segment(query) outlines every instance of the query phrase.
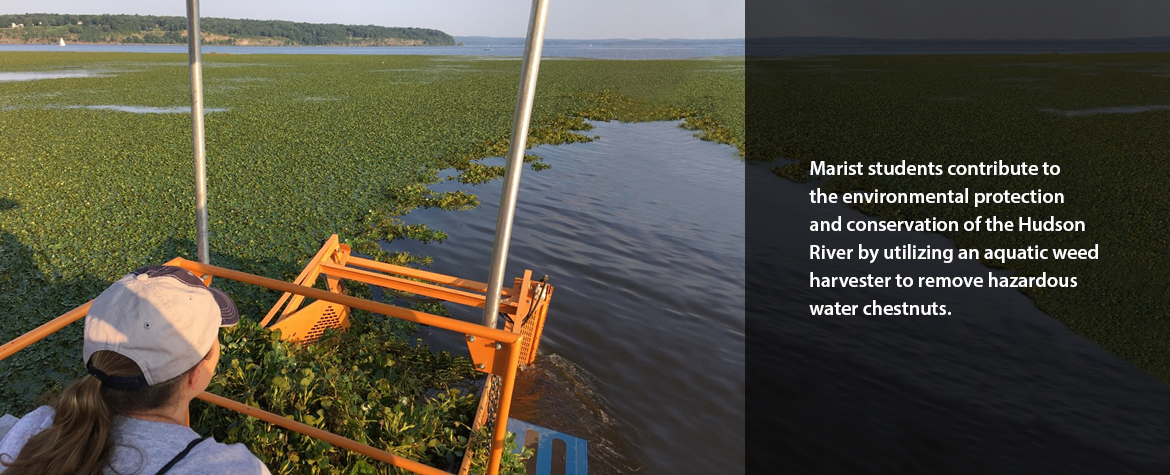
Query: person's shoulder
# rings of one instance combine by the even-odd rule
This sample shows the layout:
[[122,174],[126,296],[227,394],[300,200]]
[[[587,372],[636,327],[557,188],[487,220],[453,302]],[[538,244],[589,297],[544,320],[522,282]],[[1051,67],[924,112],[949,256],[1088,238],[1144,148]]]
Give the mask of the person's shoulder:
[[23,424],[28,425],[42,425],[47,424],[51,426],[55,412],[52,407],[45,405],[37,408],[20,418],[20,420],[17,425]]
[[194,474],[216,473],[249,474],[256,474],[269,475],[270,471],[247,447],[240,443],[228,444],[218,442],[209,437],[193,447],[189,453],[180,464],[176,464],[172,473],[179,474],[185,473]]
[[[0,461],[10,462],[16,458],[29,439],[52,425],[54,412],[50,406],[42,406],[27,414],[14,424],[0,440]],[[0,472],[4,471],[4,467],[0,465]]]
[[14,449],[18,451],[28,439],[52,425],[54,414],[54,410],[48,406],[41,406],[22,417],[12,426],[4,437],[0,441],[0,450],[10,450]]

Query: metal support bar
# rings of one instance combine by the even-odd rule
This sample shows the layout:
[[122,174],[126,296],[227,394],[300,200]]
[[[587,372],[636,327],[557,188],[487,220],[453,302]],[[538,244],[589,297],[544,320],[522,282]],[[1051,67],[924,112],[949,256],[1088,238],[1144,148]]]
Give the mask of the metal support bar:
[[92,300],[48,322],[0,346],[0,360],[4,359],[34,343],[46,337],[56,331],[86,316],[93,302]]
[[[385,273],[426,280],[432,282],[478,292],[485,292],[488,284],[426,271],[384,263],[351,255],[347,263],[348,267],[364,268]],[[509,296],[510,292],[505,290],[502,295]]]
[[[299,285],[306,285],[312,288],[313,282],[307,282],[311,273],[319,267],[320,263],[324,261],[328,256],[328,254],[338,247],[337,240],[337,235],[333,234],[326,241],[314,257],[309,261],[309,265],[303,270],[292,283]],[[260,322],[260,327],[265,327],[274,318],[281,307],[281,306],[294,295],[286,292],[279,298],[277,302]],[[293,307],[293,311],[297,310]]]
[[188,39],[192,106],[191,107],[194,155],[196,212],[196,225],[198,260],[205,264],[209,264],[209,244],[206,173],[206,159],[204,127],[202,68],[200,45],[200,25],[198,0],[187,0]]
[[[320,272],[324,275],[351,280],[377,286],[442,300],[473,307],[477,307],[483,305],[485,299],[480,295],[426,283],[400,278],[326,262],[320,265]],[[516,306],[504,305],[499,308],[499,312],[516,313]]]
[[549,0],[533,0],[522,68],[522,77],[515,110],[513,127],[505,171],[505,179],[501,196],[484,309],[483,324],[491,328],[496,328],[498,307],[505,273],[521,170],[522,168],[535,93],[544,35]]
[[206,274],[255,285],[282,292],[288,292],[314,299],[326,301],[353,308],[364,310],[446,330],[488,338],[510,346],[520,340],[521,335],[503,330],[486,328],[481,325],[390,305],[286,282],[180,258],[174,258],[167,264],[182,267],[199,275]]
[[490,452],[487,474],[498,474],[507,433],[507,425],[517,372],[521,346],[518,342],[508,346],[507,363],[499,400]]
[[[209,276],[225,278],[354,308],[361,309],[418,323],[467,334],[469,342],[480,341],[495,351],[491,371],[502,376],[500,394],[490,448],[487,473],[498,473],[503,452],[511,401],[514,391],[520,357],[524,340],[523,335],[448,318],[442,317],[305,286],[254,275],[175,257],[166,263]],[[389,453],[383,450],[300,423],[293,420],[205,392],[196,397],[203,400],[364,455],[418,473],[439,475],[446,472]],[[90,301],[15,339],[0,346],[0,361],[54,332],[84,317],[92,305]],[[478,341],[469,336],[481,337]],[[524,281],[530,276],[526,273]]]
[[202,400],[264,421],[269,423],[328,443],[332,445],[353,451],[366,456],[419,474],[430,475],[450,475],[449,473],[426,465],[413,460],[394,455],[384,450],[304,424],[290,418],[279,415],[204,391],[196,397]]

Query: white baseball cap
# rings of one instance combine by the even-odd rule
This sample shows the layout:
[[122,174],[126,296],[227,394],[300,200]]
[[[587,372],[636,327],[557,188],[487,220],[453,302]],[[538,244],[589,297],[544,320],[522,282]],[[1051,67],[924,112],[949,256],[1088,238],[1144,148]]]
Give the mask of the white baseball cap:
[[[240,315],[232,299],[224,291],[206,286],[203,281],[186,269],[172,266],[151,266],[139,269],[121,278],[95,299],[85,319],[83,358],[90,373],[102,380],[103,384],[116,389],[131,390],[167,381],[191,369],[207,355],[218,337],[218,328],[236,325]],[[132,359],[142,371],[142,378],[110,377],[90,365],[91,355],[100,350],[112,351]]]

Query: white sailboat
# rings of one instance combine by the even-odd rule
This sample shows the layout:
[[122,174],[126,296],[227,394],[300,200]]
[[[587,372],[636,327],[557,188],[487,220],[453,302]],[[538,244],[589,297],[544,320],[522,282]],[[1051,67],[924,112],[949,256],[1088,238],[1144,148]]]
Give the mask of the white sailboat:
[[63,47],[66,45],[63,39],[64,38],[59,38],[59,46]]

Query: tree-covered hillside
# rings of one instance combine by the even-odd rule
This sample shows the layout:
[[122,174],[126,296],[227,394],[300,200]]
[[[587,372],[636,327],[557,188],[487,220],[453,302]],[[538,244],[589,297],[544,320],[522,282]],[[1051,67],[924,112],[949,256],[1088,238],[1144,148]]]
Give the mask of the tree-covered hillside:
[[[419,28],[303,23],[285,21],[212,18],[203,18],[200,23],[206,44],[253,45],[455,45],[450,35],[438,30]],[[59,37],[69,42],[96,43],[134,43],[181,44],[186,42],[186,18],[173,16],[111,15],[81,15],[33,13],[25,14],[0,15],[0,43],[56,43]]]

